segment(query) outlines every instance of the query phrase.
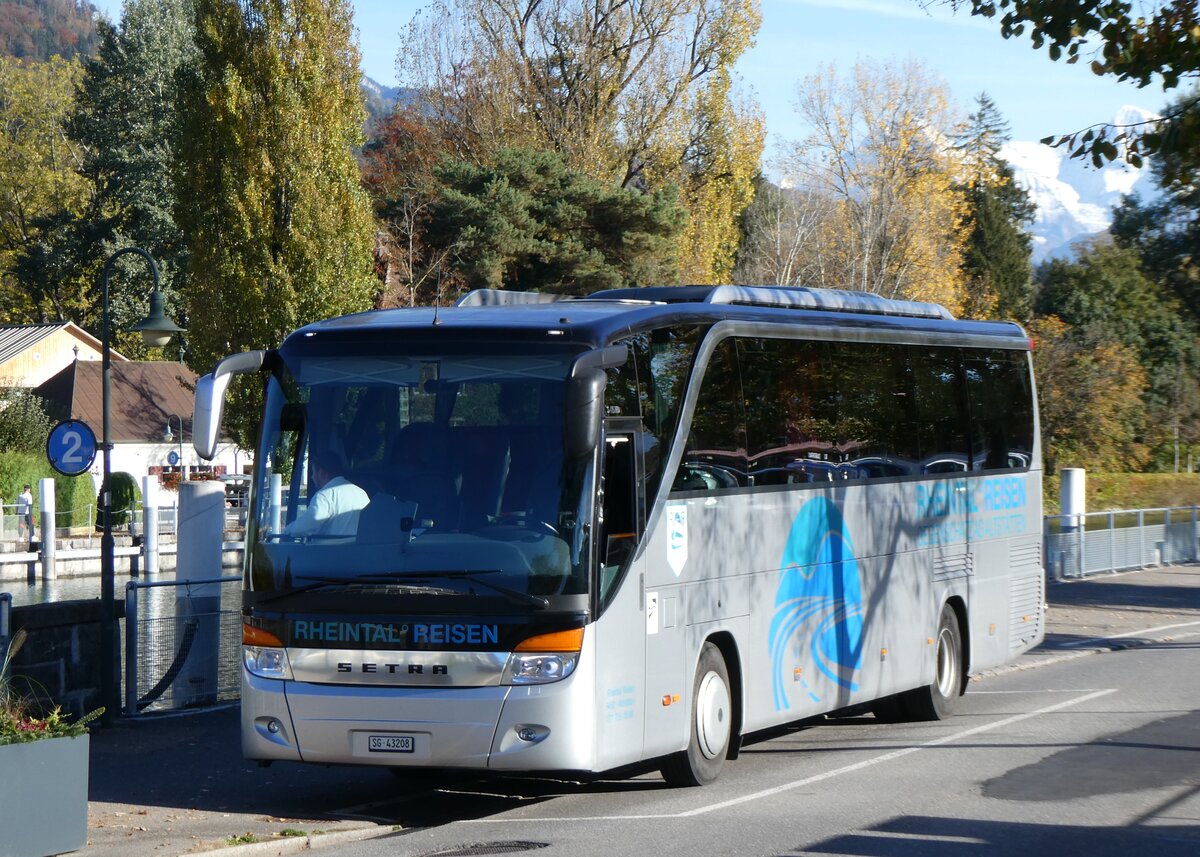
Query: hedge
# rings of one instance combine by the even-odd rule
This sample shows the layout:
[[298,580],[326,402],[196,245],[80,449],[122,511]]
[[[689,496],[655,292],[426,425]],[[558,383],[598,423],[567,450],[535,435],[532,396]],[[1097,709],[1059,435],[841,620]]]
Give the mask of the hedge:
[[[56,508],[56,528],[88,526],[91,516],[91,508],[94,503],[94,484],[90,475],[66,476],[53,470],[45,456],[36,453],[7,451],[0,453],[0,494],[6,507],[14,505],[25,484],[31,485],[33,490],[35,520],[40,528],[41,503],[39,493],[39,481],[44,478],[53,478],[55,482]],[[14,514],[15,510],[5,509],[6,514]]]

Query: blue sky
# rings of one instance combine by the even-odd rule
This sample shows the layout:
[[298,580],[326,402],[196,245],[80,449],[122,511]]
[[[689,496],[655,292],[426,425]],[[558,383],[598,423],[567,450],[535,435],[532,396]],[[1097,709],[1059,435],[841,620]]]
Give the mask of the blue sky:
[[[769,134],[767,158],[771,158],[778,142],[802,138],[805,131],[793,108],[798,82],[832,61],[845,72],[858,60],[919,59],[946,82],[953,98],[964,112],[972,108],[976,94],[987,91],[1011,126],[1014,140],[1026,140],[1074,131],[1097,122],[1111,120],[1120,107],[1127,104],[1158,111],[1169,99],[1154,85],[1145,89],[1093,75],[1084,61],[1073,66],[1049,61],[1044,51],[1034,51],[1027,38],[1007,41],[1000,36],[998,22],[952,13],[941,3],[925,11],[923,0],[761,0],[763,21],[756,45],[738,64],[744,87],[756,98],[765,113]],[[353,0],[365,74],[386,85],[396,84],[395,59],[401,31],[427,0]],[[122,0],[92,0],[106,15],[118,14]]]

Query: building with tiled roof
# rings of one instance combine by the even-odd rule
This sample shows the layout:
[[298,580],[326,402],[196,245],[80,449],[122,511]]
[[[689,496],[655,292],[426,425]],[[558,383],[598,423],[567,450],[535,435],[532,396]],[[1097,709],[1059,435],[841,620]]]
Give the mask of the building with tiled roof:
[[[34,388],[45,382],[76,360],[87,362],[95,361],[98,365],[102,358],[102,342],[72,322],[58,323],[26,325],[0,325],[0,387],[17,387]],[[113,364],[128,360],[122,355],[112,350],[111,355]]]
[[[201,470],[219,473],[240,473],[251,458],[232,443],[220,444],[216,458],[210,462],[200,460],[192,447],[193,390],[198,376],[183,363],[160,361],[115,361],[111,364],[110,385],[110,432],[113,445],[111,470],[127,472],[139,478],[144,475],[178,472],[181,463],[189,475]],[[87,423],[101,441],[103,421],[102,362],[80,360],[71,363],[34,390],[45,400],[49,415],[56,421],[74,418]],[[93,476],[99,481],[102,464],[99,454],[92,468]],[[171,438],[166,438],[169,425]]]

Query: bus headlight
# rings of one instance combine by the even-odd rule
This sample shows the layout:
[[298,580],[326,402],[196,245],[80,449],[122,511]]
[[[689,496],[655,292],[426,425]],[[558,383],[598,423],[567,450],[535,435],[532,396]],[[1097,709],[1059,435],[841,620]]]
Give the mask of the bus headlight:
[[526,639],[517,645],[508,660],[502,682],[506,685],[522,685],[552,683],[564,679],[573,673],[578,662],[583,639],[583,628],[537,635]]
[[243,662],[246,669],[253,675],[265,678],[291,680],[292,676],[285,649],[254,646],[243,646]]
[[265,678],[290,680],[293,678],[287,656],[281,640],[270,632],[244,622],[242,635],[243,651],[243,663],[247,671],[253,675]]
[[508,685],[538,684],[555,682],[564,679],[573,672],[578,660],[578,653],[528,654],[515,653],[510,656],[505,672],[503,683]]

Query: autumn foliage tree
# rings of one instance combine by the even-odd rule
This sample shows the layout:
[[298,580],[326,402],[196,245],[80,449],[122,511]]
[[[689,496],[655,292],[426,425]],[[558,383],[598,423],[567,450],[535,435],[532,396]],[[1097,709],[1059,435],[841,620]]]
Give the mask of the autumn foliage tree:
[[[302,0],[195,0],[197,63],[181,82],[181,127],[175,156],[179,199],[175,215],[188,241],[187,298],[191,363],[204,370],[229,352],[277,345],[288,332],[312,320],[369,307],[377,285],[372,273],[373,221],[353,151],[362,141],[365,113],[359,87],[360,73],[348,1]],[[238,427],[243,442],[250,440],[253,419],[248,415]],[[230,413],[254,413],[243,406]]]
[[434,173],[438,161],[447,154],[446,143],[438,138],[416,109],[399,109],[381,120],[361,156],[363,184],[371,200],[378,223],[375,246],[376,271],[383,284],[376,297],[375,308],[410,306],[433,303],[448,251],[429,247],[425,233],[431,210],[442,188]]
[[66,133],[83,67],[78,60],[67,61],[56,57],[46,62],[27,61],[0,56],[0,319],[12,323],[42,322],[80,317],[87,306],[86,285],[76,269],[65,267],[50,276],[42,276],[43,262],[54,257],[52,238],[60,222],[77,217],[86,208],[92,192],[91,184],[78,172],[85,152]]
[[965,305],[966,293],[961,267],[963,253],[965,205],[954,184],[959,161],[948,139],[956,124],[946,91],[920,64],[910,61],[899,66],[857,63],[848,77],[840,77],[832,66],[803,80],[798,88],[797,108],[811,131],[805,140],[792,143],[782,165],[788,182],[821,207],[802,267],[808,273],[807,285],[867,291],[888,297],[939,302],[957,314]]
[[692,223],[681,237],[682,267],[689,280],[701,282],[725,278],[732,267],[738,220],[750,199],[764,136],[759,112],[737,96],[731,69],[750,44],[760,22],[758,0],[599,0],[440,0],[417,17],[408,29],[397,60],[405,83],[419,90],[440,136],[456,145],[459,158],[483,165],[502,147],[559,152],[567,167],[604,183],[655,192],[675,184]]

